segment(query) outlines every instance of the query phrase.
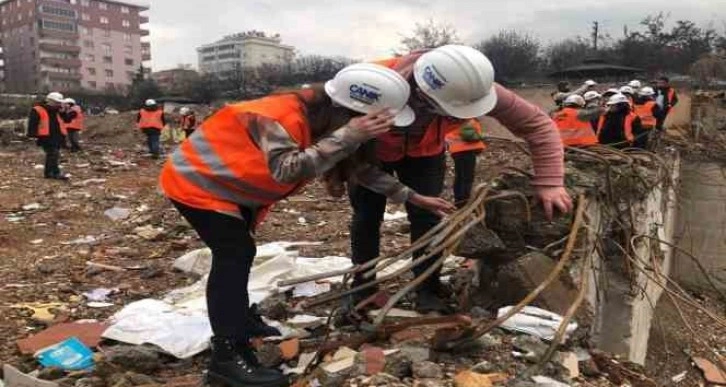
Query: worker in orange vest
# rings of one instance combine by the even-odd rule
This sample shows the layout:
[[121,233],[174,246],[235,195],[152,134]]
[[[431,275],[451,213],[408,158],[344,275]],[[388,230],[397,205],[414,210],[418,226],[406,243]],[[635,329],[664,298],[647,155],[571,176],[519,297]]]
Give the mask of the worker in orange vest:
[[146,100],[143,108],[139,112],[137,116],[137,126],[147,137],[147,145],[152,158],[157,159],[160,157],[161,150],[160,141],[161,133],[166,124],[166,119],[162,107],[159,107],[156,101],[152,99]]
[[196,117],[194,113],[190,108],[186,107],[182,107],[180,110],[181,117],[180,120],[180,125],[182,129],[185,133],[186,138],[190,137],[194,131],[196,126]]
[[76,101],[72,98],[65,98],[64,107],[63,119],[67,134],[68,139],[70,143],[70,151],[74,153],[81,151],[80,142],[80,132],[84,129],[85,119],[82,108],[76,104]]
[[655,99],[660,109],[660,113],[657,118],[656,128],[659,130],[663,130],[665,121],[672,108],[673,108],[678,104],[679,100],[675,89],[670,85],[668,77],[662,76],[657,81],[656,94]]
[[606,113],[600,118],[598,126],[598,139],[601,144],[609,145],[616,148],[627,148],[633,145],[635,138],[635,133],[642,133],[642,130],[640,118],[631,110],[631,102],[629,98],[622,94],[615,94],[608,100]]
[[654,99],[655,95],[655,90],[651,87],[642,87],[639,92],[639,98],[638,103],[635,104],[634,111],[640,119],[641,123],[642,133],[634,133],[635,137],[636,137],[634,145],[636,148],[647,149],[650,137],[655,134],[655,130],[658,122],[657,119],[662,113],[660,108]]
[[[252,233],[273,204],[295,193],[357,150],[362,143],[390,130],[392,125],[408,126],[416,117],[407,104],[410,88],[406,80],[394,71],[378,65],[362,63],[346,67],[326,84],[223,107],[198,127],[195,134],[181,144],[164,165],[160,178],[160,188],[213,252],[206,293],[209,317],[213,333],[211,362],[207,373],[213,382],[222,382],[229,386],[287,386],[287,380],[279,371],[260,367],[249,342],[252,337],[279,336],[280,332],[264,323],[249,306],[248,281],[256,250]],[[447,212],[454,210],[453,205],[440,198],[423,196],[391,178],[395,186],[405,193],[394,198],[412,203],[428,211]],[[376,187],[371,188],[394,197],[400,191],[385,192]]]
[[454,197],[456,206],[460,208],[464,206],[469,199],[473,185],[477,162],[477,155],[481,153],[486,147],[483,138],[482,126],[478,119],[472,119],[461,125],[460,129],[453,131],[446,135],[447,149],[451,156],[454,162],[454,181],[453,185]]
[[570,146],[579,147],[595,145],[598,143],[596,135],[592,128],[590,117],[584,115],[582,110],[586,103],[583,97],[579,95],[570,95],[564,102],[561,110],[553,114],[552,118],[557,125],[564,146]]
[[65,127],[61,115],[62,104],[64,103],[64,98],[62,94],[57,92],[51,92],[46,97],[44,102],[35,105],[30,112],[28,118],[27,137],[37,139],[37,145],[41,147],[45,154],[44,177],[47,179],[68,180],[67,176],[61,173],[60,166],[60,150],[65,142]]
[[[488,114],[530,143],[536,174],[533,184],[548,216],[552,216],[555,208],[564,212],[571,211],[572,202],[563,185],[563,148],[555,125],[544,112],[500,85],[494,83],[494,69],[489,60],[479,51],[470,47],[458,45],[447,45],[428,51],[421,51],[377,62],[395,70],[408,79],[413,88],[409,103],[416,112],[417,121],[405,128],[397,128],[376,138],[376,156],[390,175],[395,175],[410,187],[431,196],[439,196],[443,192],[445,173],[445,134],[460,128],[467,120]],[[362,264],[380,256],[380,229],[386,206],[386,197],[371,190],[364,184],[349,184],[348,191],[353,211],[351,230],[352,259],[355,264]],[[440,266],[416,290],[415,306],[421,312],[437,311],[446,313],[452,309],[446,304],[450,293],[440,280]],[[427,211],[409,203],[406,208],[411,225],[410,230],[411,242],[417,240],[440,222],[441,215]],[[346,308],[378,291],[373,285],[357,293],[345,302]],[[429,269],[440,257],[434,256],[413,268],[414,274],[419,276]],[[373,279],[356,274],[352,282],[353,287],[365,285]],[[420,250],[413,254],[418,258],[424,252]],[[402,197],[408,194],[404,191],[399,191]]]

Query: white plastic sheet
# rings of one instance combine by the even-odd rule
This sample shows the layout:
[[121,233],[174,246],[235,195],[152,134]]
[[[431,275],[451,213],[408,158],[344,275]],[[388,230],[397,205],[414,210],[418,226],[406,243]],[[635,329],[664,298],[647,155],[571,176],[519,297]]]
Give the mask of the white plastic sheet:
[[[501,324],[502,328],[513,331],[525,333],[549,341],[553,340],[557,330],[563,319],[560,315],[546,310],[534,307],[526,306],[519,312]],[[566,336],[573,333],[578,327],[577,323],[571,322],[567,327],[566,332]],[[498,317],[501,317],[508,313],[513,307],[509,306],[498,309]]]

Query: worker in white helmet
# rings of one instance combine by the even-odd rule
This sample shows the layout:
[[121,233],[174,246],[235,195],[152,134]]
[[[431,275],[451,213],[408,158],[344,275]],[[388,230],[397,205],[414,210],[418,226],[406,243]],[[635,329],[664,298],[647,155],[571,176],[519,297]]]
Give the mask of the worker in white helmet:
[[643,132],[640,119],[631,109],[631,101],[625,94],[616,94],[611,96],[607,103],[608,110],[600,119],[598,125],[598,138],[600,143],[612,146],[618,148],[627,148],[633,146],[635,139],[635,135]]
[[585,101],[585,106],[580,112],[582,117],[590,121],[593,131],[597,132],[597,127],[599,119],[605,112],[605,109],[603,101],[603,96],[596,91],[589,91],[584,94],[583,98]]
[[[490,61],[481,52],[470,47],[458,45],[447,45],[426,52],[422,51],[377,62],[396,70],[412,84],[410,103],[418,119],[406,128],[395,129],[378,137],[376,141],[376,156],[383,166],[384,172],[355,176],[355,184],[349,185],[349,194],[354,212],[351,229],[352,258],[354,263],[361,264],[380,256],[380,230],[387,199],[370,188],[386,186],[385,190],[403,198],[413,192],[434,196],[442,195],[445,173],[445,134],[460,128],[467,120],[485,115],[491,115],[530,144],[536,174],[533,184],[549,218],[555,211],[568,212],[572,210],[572,200],[564,188],[563,147],[556,126],[544,112],[494,81],[494,69]],[[417,288],[416,308],[422,312],[433,311],[445,312],[450,311],[446,298],[449,292],[439,279],[439,268]],[[441,215],[409,204],[406,208],[411,225],[411,240],[415,241],[439,223]],[[365,292],[357,292],[347,305],[355,304],[376,291],[375,287],[367,287]],[[419,275],[430,268],[437,258],[433,257],[414,268],[414,274]],[[364,285],[371,280],[358,275],[353,278],[352,287]],[[395,173],[408,187],[386,183]]]
[[70,142],[70,152],[74,153],[82,150],[80,144],[80,132],[84,130],[85,120],[83,110],[76,102],[73,98],[66,98],[64,103],[65,107],[64,112],[62,115],[64,121],[69,142]]
[[648,148],[648,144],[651,137],[657,135],[656,130],[658,119],[664,115],[663,111],[655,101],[656,91],[651,87],[646,86],[640,89],[638,93],[640,97],[634,106],[634,111],[640,119],[643,133],[634,133],[636,137],[634,146],[639,148],[646,149]]
[[571,147],[582,147],[594,145],[598,143],[596,134],[591,125],[590,119],[582,114],[582,110],[586,103],[584,98],[579,95],[570,95],[564,102],[561,110],[553,114],[552,118],[557,125],[564,146]]
[[65,135],[66,137],[65,124],[61,116],[62,105],[65,101],[64,96],[58,92],[51,92],[45,98],[43,102],[36,103],[31,110],[28,117],[27,137],[37,139],[37,145],[41,147],[45,154],[44,176],[46,179],[67,180],[67,175],[63,174],[60,169],[60,150],[65,143]]
[[185,134],[185,139],[191,136],[195,129],[197,124],[196,116],[193,110],[185,106],[180,109],[180,120],[179,124]]
[[[578,95],[582,96],[585,93],[589,91],[593,91],[598,84],[595,80],[586,80],[580,87],[573,91],[570,91],[569,88],[562,88],[563,81],[558,86],[558,91],[551,94],[555,103],[555,107],[550,111],[550,115],[555,112],[562,108],[564,100],[571,95]],[[568,84],[565,81],[564,84]]]
[[160,143],[161,133],[165,126],[167,121],[164,112],[163,107],[160,107],[154,99],[147,99],[137,115],[137,128],[143,132],[147,138],[147,144],[149,152],[152,158],[157,159],[160,157],[161,151],[161,145]]

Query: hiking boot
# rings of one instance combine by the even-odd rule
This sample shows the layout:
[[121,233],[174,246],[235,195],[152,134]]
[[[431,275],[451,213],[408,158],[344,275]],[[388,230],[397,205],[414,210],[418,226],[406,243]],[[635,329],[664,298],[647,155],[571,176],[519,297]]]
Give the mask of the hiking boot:
[[446,303],[445,299],[438,295],[435,290],[430,289],[421,289],[417,291],[415,304],[417,312],[422,313],[436,312],[444,314],[449,314],[453,313],[453,309]]
[[285,387],[289,386],[289,379],[277,370],[263,368],[255,365],[243,355],[245,347],[250,348],[247,344],[236,343],[231,339],[219,337],[213,337],[211,341],[212,343],[212,354],[207,374],[209,383],[220,383],[226,386],[233,387]]
[[282,336],[280,330],[265,323],[259,311],[257,303],[250,306],[250,325],[247,331],[251,337],[261,337],[261,338]]

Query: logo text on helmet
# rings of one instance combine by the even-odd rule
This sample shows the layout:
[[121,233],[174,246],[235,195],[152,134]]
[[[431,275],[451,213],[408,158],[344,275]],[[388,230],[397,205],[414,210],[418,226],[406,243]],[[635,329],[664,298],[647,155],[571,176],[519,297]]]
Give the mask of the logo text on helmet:
[[357,85],[359,84],[352,84],[349,89],[350,93],[350,98],[358,101],[368,105],[372,105],[378,102],[381,96],[381,93],[378,88],[367,84]]
[[429,65],[424,68],[424,72],[423,77],[424,80],[431,89],[435,90],[440,89],[444,87],[446,82],[441,78],[443,78],[434,67]]

